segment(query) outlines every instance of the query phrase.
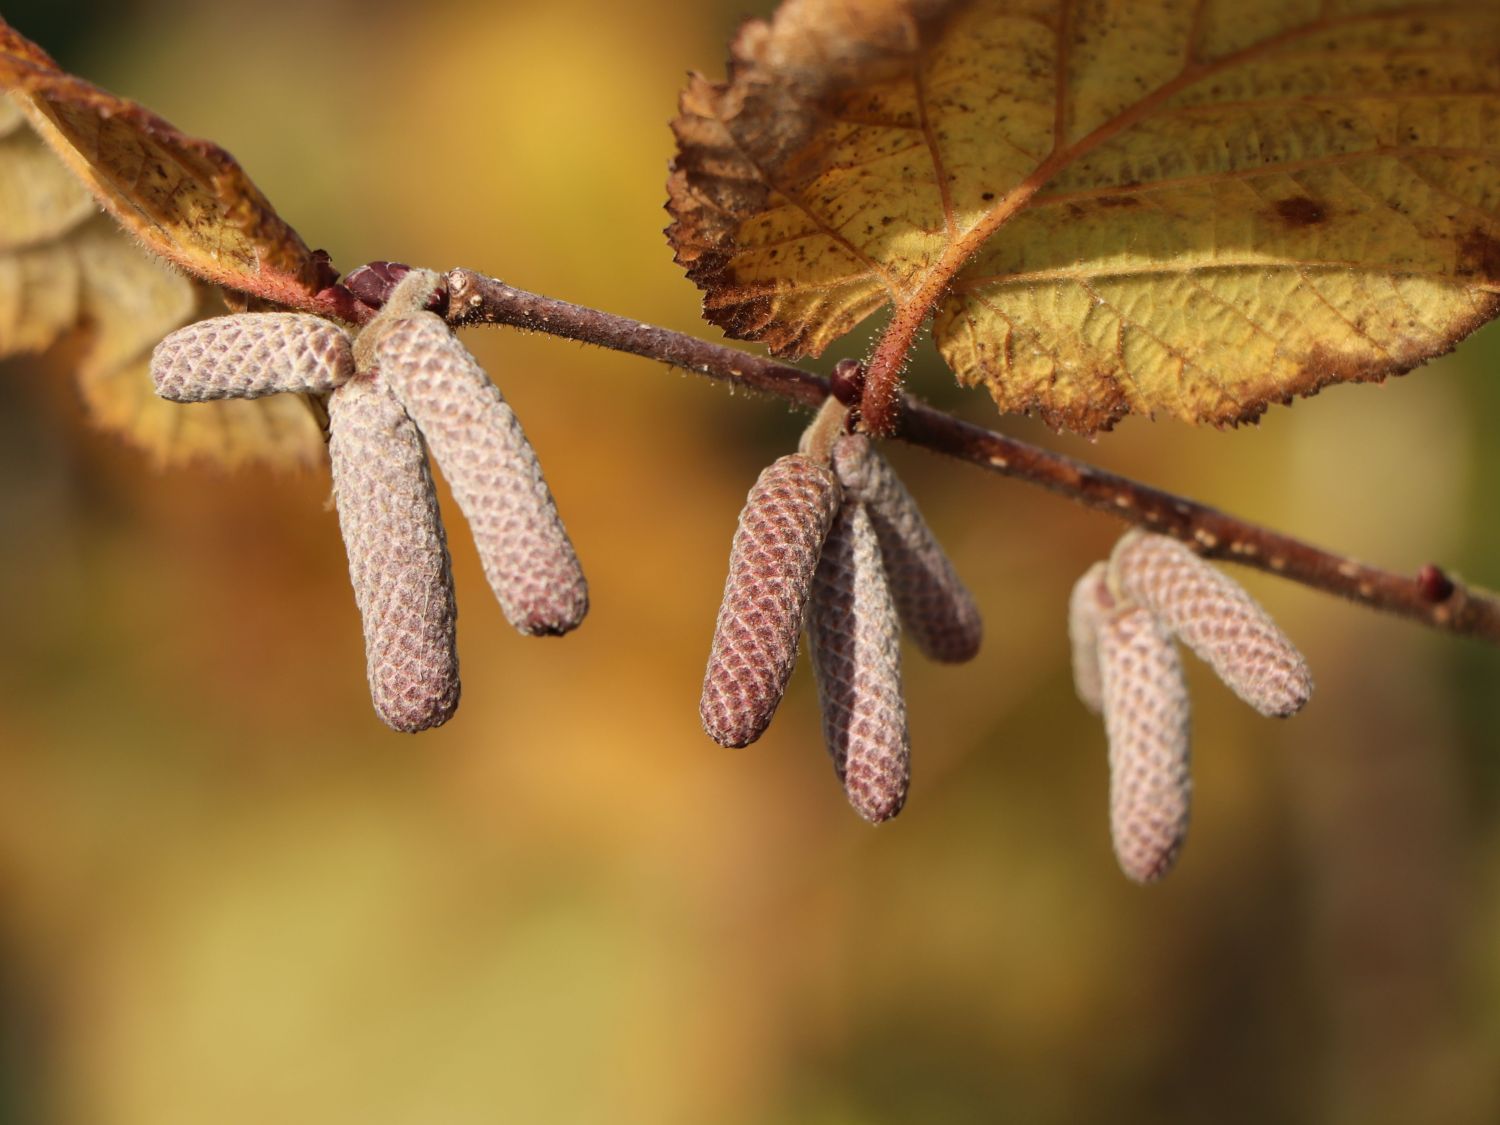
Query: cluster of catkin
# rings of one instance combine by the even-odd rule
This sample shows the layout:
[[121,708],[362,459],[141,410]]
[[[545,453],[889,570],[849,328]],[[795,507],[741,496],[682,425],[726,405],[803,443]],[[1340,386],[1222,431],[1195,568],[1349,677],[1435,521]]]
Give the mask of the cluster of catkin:
[[[767,730],[796,662],[799,634],[805,625],[818,688],[826,744],[851,805],[865,819],[876,824],[895,816],[905,803],[910,775],[909,739],[901,680],[901,625],[926,654],[940,661],[965,662],[978,651],[983,627],[973,600],[894,471],[863,434],[841,434],[830,442],[804,439],[802,451],[782,457],[762,472],[749,494],[732,543],[729,570],[703,686],[699,712],[706,732],[723,746],[747,746]],[[808,436],[827,432],[826,424],[815,423]]]
[[579,626],[588,608],[587,585],[536,458],[511,407],[441,317],[425,309],[442,281],[430,271],[413,270],[403,276],[378,313],[354,340],[342,326],[320,317],[284,312],[235,314],[195,323],[168,336],[155,350],[150,368],[158,395],[180,403],[287,392],[326,396],[334,497],[365,637],[367,672],[375,711],[396,731],[414,732],[440,725],[455,713],[460,690],[455,639],[456,607],[447,542],[426,454],[434,456],[469,524],[487,578],[508,621],[525,635],[558,635]]
[[1115,853],[1125,875],[1141,883],[1155,882],[1171,869],[1185,839],[1190,813],[1189,700],[1175,641],[1179,640],[1208,664],[1228,687],[1263,715],[1289,717],[1306,703],[1313,687],[1306,662],[1250,594],[1178,540],[1133,530],[1121,539],[1108,562],[1095,564],[1073,588],[1069,617],[1075,686],[1085,706],[1103,715],[1109,744],[1111,829]]

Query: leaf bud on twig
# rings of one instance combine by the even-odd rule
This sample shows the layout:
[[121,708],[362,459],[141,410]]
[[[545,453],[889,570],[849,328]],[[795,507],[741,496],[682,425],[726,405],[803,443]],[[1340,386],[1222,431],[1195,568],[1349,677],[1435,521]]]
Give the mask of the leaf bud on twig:
[[900,619],[920,649],[934,660],[957,663],[970,660],[978,653],[983,633],[982,619],[976,603],[919,510],[917,504],[889,464],[864,434],[840,436],[832,448],[833,465],[848,498],[865,504],[883,553],[884,564]]
[[432,480],[416,426],[385,387],[373,379],[359,378],[340,387],[329,399],[330,452],[335,501],[365,635],[367,670],[373,702],[379,717],[396,731],[415,732],[442,724],[456,711],[460,689],[455,641],[456,612],[448,551]]
[[1286,717],[1298,711],[1307,701],[1313,688],[1310,673],[1301,654],[1254,599],[1241,587],[1176,539],[1134,530],[1126,534],[1115,547],[1110,563],[1113,585],[1128,600],[1148,610],[1213,668],[1222,681],[1254,708],[1267,716]]
[[706,732],[721,745],[736,747],[750,744],[764,732],[776,710],[795,664],[798,641],[814,571],[840,501],[840,488],[832,471],[801,453],[780,457],[760,474],[743,507],[731,548],[730,565],[702,691],[700,714]]
[[900,633],[897,613],[881,558],[881,547],[866,505],[847,502],[835,518],[814,577],[807,624],[810,650],[819,691],[826,744],[851,805],[864,819],[877,824],[897,815],[905,803],[910,775],[909,739],[901,679]]
[[317,394],[329,393],[354,375],[355,365],[349,337],[343,328],[319,316],[287,312],[263,312],[225,315],[190,324],[166,336],[153,350],[150,367],[156,393],[164,399],[186,403],[228,398],[255,398],[282,392]]

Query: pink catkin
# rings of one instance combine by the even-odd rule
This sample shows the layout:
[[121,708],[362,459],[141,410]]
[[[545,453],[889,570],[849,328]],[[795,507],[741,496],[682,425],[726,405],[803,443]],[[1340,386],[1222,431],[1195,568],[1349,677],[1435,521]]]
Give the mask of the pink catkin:
[[492,382],[439,316],[419,311],[394,319],[380,327],[371,354],[381,375],[419,427],[470,526],[486,577],[508,621],[524,635],[560,635],[579,626],[589,605],[587,583],[536,456],[516,416]]
[[1080,699],[1091,712],[1100,713],[1103,707],[1103,691],[1098,649],[1100,624],[1114,603],[1106,584],[1107,564],[1095,563],[1074,586],[1069,605],[1069,632],[1075,689]]
[[1189,734],[1190,706],[1181,664],[1170,634],[1144,609],[1127,605],[1104,615],[1098,633],[1103,709],[1109,745],[1111,826],[1114,847],[1121,870],[1131,879],[1143,883],[1155,882],[1171,869],[1185,839],[1190,815]]
[[916,645],[932,659],[944,662],[965,662],[977,655],[983,636],[982,620],[976,603],[897,475],[865,435],[843,435],[833,444],[833,464],[849,498],[866,505],[882,550],[884,564],[900,618]]
[[176,402],[193,402],[227,398],[254,398],[277,393],[328,393],[352,377],[355,370],[350,338],[341,327],[321,317],[289,312],[231,314],[194,323],[169,334],[156,346],[151,358],[151,372],[157,395]]
[[796,660],[799,633],[818,558],[840,502],[840,487],[831,470],[798,453],[780,458],[763,471],[747,497],[731,547],[730,566],[702,690],[700,714],[705,731],[721,745],[736,747],[750,744],[766,730],[784,692]]
[[1119,540],[1110,562],[1113,580],[1124,597],[1148,610],[1216,671],[1221,680],[1250,705],[1265,715],[1283,717],[1295,713],[1308,701],[1313,685],[1306,663],[1293,644],[1245,590],[1182,543],[1168,537],[1134,531]]
[[809,645],[818,684],[826,744],[852,807],[866,820],[878,824],[898,814],[906,801],[910,772],[909,740],[901,680],[900,630],[896,608],[884,573],[879,540],[864,504],[846,504],[835,519],[814,578],[808,621]]
[[432,481],[417,428],[388,390],[375,380],[361,379],[344,384],[329,399],[330,454],[336,506],[349,560],[351,578],[364,628],[368,678],[376,713],[396,731],[415,732],[442,724],[456,711],[460,689],[455,641],[456,612],[449,557]]

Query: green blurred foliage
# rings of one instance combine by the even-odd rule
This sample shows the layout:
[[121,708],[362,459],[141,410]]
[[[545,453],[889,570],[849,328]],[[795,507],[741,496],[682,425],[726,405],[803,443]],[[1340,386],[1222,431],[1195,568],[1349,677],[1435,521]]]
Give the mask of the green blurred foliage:
[[[1500,655],[1254,575],[1243,576],[1310,656],[1320,691],[1291,723],[1260,720],[1194,667],[1197,818],[1180,870],[1150,891],[1125,883],[1108,848],[1103,730],[1071,697],[1063,616],[1070,582],[1109,548],[1119,526],[1034,492],[916,452],[892,453],[988,611],[987,650],[967,668],[907,665],[916,763],[910,806],[875,832],[847,811],[821,746],[813,691],[802,669],[770,735],[748,751],[721,751],[698,731],[696,699],[736,512],[759,467],[795,442],[799,416],[637,360],[495,329],[469,340],[527,423],[591,577],[595,610],[565,642],[519,638],[502,621],[453,513],[465,702],[453,723],[416,741],[386,732],[368,710],[359,633],[325,478],[154,472],[113,438],[90,431],[57,364],[11,364],[0,380],[0,946],[9,1119],[99,1125],[564,1122],[882,1125],[923,1122],[1489,1122],[1500,1116],[1500,768]],[[739,4],[258,2],[254,7],[137,0],[126,6],[21,6],[6,14],[75,68],[233,150],[288,219],[346,269],[371,258],[475,267],[529,288],[690,331],[709,333],[660,233],[669,119],[684,68],[720,68]],[[1389,567],[1444,560],[1476,581],[1500,585],[1500,536],[1487,506],[1500,491],[1498,336],[1489,330],[1447,359],[1384,388],[1339,388],[1234,434],[1131,421],[1092,445],[1010,419],[1006,428]],[[929,357],[911,375],[917,391],[990,423],[988,400],[953,390]]]

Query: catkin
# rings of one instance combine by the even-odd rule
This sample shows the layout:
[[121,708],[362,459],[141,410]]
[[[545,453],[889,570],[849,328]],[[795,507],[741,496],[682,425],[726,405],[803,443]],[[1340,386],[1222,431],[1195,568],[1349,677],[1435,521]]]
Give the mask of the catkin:
[[1097,714],[1103,709],[1103,691],[1098,649],[1100,623],[1114,604],[1106,583],[1107,565],[1101,562],[1093,565],[1075,585],[1070,598],[1068,626],[1071,645],[1074,684],[1077,695],[1089,710]]
[[835,519],[814,578],[807,624],[810,650],[819,690],[826,744],[851,805],[866,820],[878,824],[896,815],[905,803],[910,775],[908,730],[901,681],[900,633],[897,612],[882,563],[880,544],[869,513],[864,504],[846,503]]
[[410,733],[442,724],[455,713],[460,689],[455,641],[456,612],[449,557],[430,472],[416,426],[385,387],[369,378],[345,383],[329,399],[330,451],[335,500],[349,560],[351,578],[364,629],[368,675],[373,703],[380,718],[395,730]]
[[833,465],[849,498],[865,504],[878,538],[893,597],[902,623],[918,647],[932,659],[945,662],[965,662],[976,656],[984,633],[977,605],[898,476],[865,435],[843,435],[833,444]]
[[417,424],[468,521],[487,578],[509,623],[525,635],[561,635],[579,626],[588,610],[588,586],[535,454],[512,408],[440,317],[420,310],[380,325],[371,354],[381,376]]
[[1105,614],[1099,624],[1098,640],[1104,717],[1109,746],[1111,827],[1114,849],[1121,868],[1130,879],[1143,883],[1155,882],[1172,868],[1184,840],[1189,822],[1191,785],[1189,773],[1189,701],[1181,664],[1170,633],[1142,607],[1126,606]]
[[153,350],[150,367],[157,395],[176,402],[194,402],[228,398],[255,398],[282,392],[319,394],[330,392],[353,376],[355,368],[350,339],[342,327],[315,315],[285,312],[231,314],[197,322],[169,334]]
[[1149,610],[1213,669],[1225,684],[1259,712],[1282,718],[1296,712],[1307,702],[1313,686],[1305,661],[1292,643],[1244,589],[1178,541],[1164,536],[1134,531],[1122,538],[1113,552],[1110,565],[1114,581],[1125,598]]
[[795,664],[800,629],[817,561],[840,501],[840,488],[832,471],[799,453],[783,456],[763,471],[747,497],[731,547],[730,564],[701,695],[700,714],[705,731],[723,746],[741,747],[756,740],[770,723]]

